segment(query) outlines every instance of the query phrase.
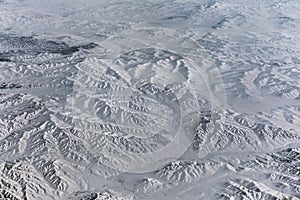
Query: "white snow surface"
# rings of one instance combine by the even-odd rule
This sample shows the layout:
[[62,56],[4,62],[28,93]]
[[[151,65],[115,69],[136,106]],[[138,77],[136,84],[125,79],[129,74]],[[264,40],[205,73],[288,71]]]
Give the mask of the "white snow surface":
[[129,0],[0,0],[0,199],[61,199],[154,200],[239,199],[244,200],[273,199],[300,199],[300,0]]

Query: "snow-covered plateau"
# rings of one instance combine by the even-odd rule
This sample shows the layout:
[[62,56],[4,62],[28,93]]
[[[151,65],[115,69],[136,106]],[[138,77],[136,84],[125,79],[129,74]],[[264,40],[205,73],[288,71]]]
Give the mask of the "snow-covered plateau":
[[211,200],[219,199],[240,200],[300,200],[300,0],[50,0],[0,0],[0,199],[11,200],[59,199],[82,200]]

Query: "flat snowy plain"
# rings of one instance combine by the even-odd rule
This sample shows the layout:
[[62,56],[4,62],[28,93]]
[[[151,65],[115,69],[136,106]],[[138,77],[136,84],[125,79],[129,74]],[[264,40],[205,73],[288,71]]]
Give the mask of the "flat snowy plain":
[[278,199],[300,199],[300,0],[151,0],[84,0],[0,0],[0,199],[61,199],[151,200]]

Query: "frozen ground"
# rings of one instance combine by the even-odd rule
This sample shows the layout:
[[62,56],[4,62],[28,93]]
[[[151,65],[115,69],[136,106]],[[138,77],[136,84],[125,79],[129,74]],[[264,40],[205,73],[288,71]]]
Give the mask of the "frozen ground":
[[147,1],[51,0],[0,0],[0,199],[75,199],[148,200],[253,199],[300,199],[300,2],[296,0],[207,0]]

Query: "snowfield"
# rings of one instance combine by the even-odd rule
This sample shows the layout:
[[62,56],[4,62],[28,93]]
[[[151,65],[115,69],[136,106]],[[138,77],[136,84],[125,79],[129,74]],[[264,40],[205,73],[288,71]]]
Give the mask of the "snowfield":
[[118,200],[183,200],[222,199],[237,200],[300,199],[300,0],[152,0],[110,1],[88,0],[0,0],[0,199],[19,200],[23,199]]

